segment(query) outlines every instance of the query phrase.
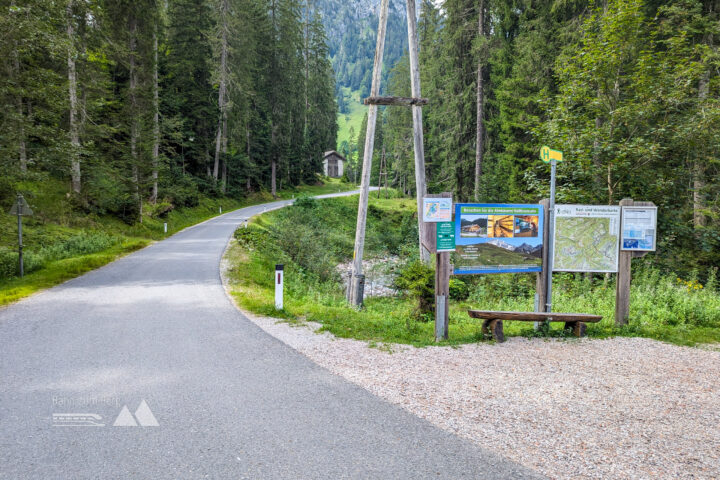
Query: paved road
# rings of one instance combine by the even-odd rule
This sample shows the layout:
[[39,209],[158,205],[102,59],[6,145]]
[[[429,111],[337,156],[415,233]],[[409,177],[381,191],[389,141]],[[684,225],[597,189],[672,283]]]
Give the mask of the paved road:
[[[145,478],[149,479],[252,478],[363,478],[386,479],[413,478],[532,478],[535,474],[440,430],[332,374],[260,330],[235,309],[225,294],[219,276],[219,261],[229,238],[241,219],[287,203],[281,202],[237,210],[183,231],[174,236],[57,287],[0,310],[0,477],[4,479],[76,479]],[[149,424],[155,419],[159,426],[113,426],[125,405],[129,409],[119,422]],[[105,426],[67,426],[71,423],[91,421]],[[97,417],[66,417],[61,413],[92,414]],[[135,412],[144,399],[149,410]]]

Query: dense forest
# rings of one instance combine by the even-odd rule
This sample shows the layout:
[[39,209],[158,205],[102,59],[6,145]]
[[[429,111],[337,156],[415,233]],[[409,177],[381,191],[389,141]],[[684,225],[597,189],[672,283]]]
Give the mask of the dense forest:
[[159,204],[179,206],[196,204],[199,194],[239,196],[265,188],[274,193],[280,188],[314,180],[322,168],[322,152],[334,146],[337,132],[334,78],[320,13],[300,0],[174,0],[169,2],[114,0],[3,0],[0,15],[0,60],[3,73],[0,83],[2,114],[0,118],[0,203],[8,206],[22,182],[54,178],[67,182],[68,195],[78,209],[121,217],[128,222],[142,221],[143,208],[154,208]]
[[[336,77],[336,94],[340,113],[348,113],[348,104],[350,100],[343,89],[359,92],[361,98],[368,96],[371,84],[373,58],[375,54],[379,0],[315,0],[314,5],[321,12],[328,38],[329,53]],[[384,58],[383,85],[387,85],[387,81],[392,68],[402,56],[407,46],[407,26],[404,0],[391,0],[389,10]]]
[[[565,2],[561,0],[447,0],[443,2],[421,1],[419,33],[422,94],[431,101],[423,110],[428,187],[430,192],[453,191],[458,201],[523,202],[549,196],[549,167],[538,159],[542,144],[564,151],[566,160],[558,169],[558,202],[616,204],[624,197],[655,202],[659,209],[659,250],[654,261],[685,275],[697,268],[702,274],[720,263],[720,58],[717,44],[720,40],[720,3],[716,0],[608,0],[604,2]],[[383,146],[389,160],[389,183],[410,194],[414,189],[411,111],[399,107],[387,107],[378,131],[373,166],[375,180]],[[405,56],[390,73],[389,88],[392,95],[410,96],[408,61]],[[365,129],[361,129],[357,143],[361,160]]]

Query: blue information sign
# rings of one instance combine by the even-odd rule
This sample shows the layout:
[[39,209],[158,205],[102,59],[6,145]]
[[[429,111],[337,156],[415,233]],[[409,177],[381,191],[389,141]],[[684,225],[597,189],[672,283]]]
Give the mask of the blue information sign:
[[541,205],[535,204],[455,204],[455,232],[456,252],[454,256],[454,274],[478,274],[540,272],[542,268],[542,260],[544,213]]

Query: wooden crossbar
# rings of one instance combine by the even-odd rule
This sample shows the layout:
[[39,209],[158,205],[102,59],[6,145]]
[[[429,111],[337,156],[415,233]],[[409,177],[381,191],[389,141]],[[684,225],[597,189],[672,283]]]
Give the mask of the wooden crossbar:
[[363,102],[366,105],[380,105],[403,106],[423,106],[428,104],[429,100],[426,98],[402,97],[383,96],[370,96],[372,97],[365,98]]

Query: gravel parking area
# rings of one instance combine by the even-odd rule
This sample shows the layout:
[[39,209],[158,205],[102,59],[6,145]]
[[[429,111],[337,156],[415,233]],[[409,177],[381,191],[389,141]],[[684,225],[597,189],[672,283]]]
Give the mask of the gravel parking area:
[[504,344],[472,344],[458,348],[442,347],[417,348],[397,345],[369,348],[367,343],[314,333],[317,325],[292,326],[272,319],[248,315],[257,325],[326,368],[446,430],[453,432],[553,478],[621,478],[636,479],[659,478],[720,478],[720,352],[674,346],[647,339],[621,338],[605,340],[554,340],[511,338]]

